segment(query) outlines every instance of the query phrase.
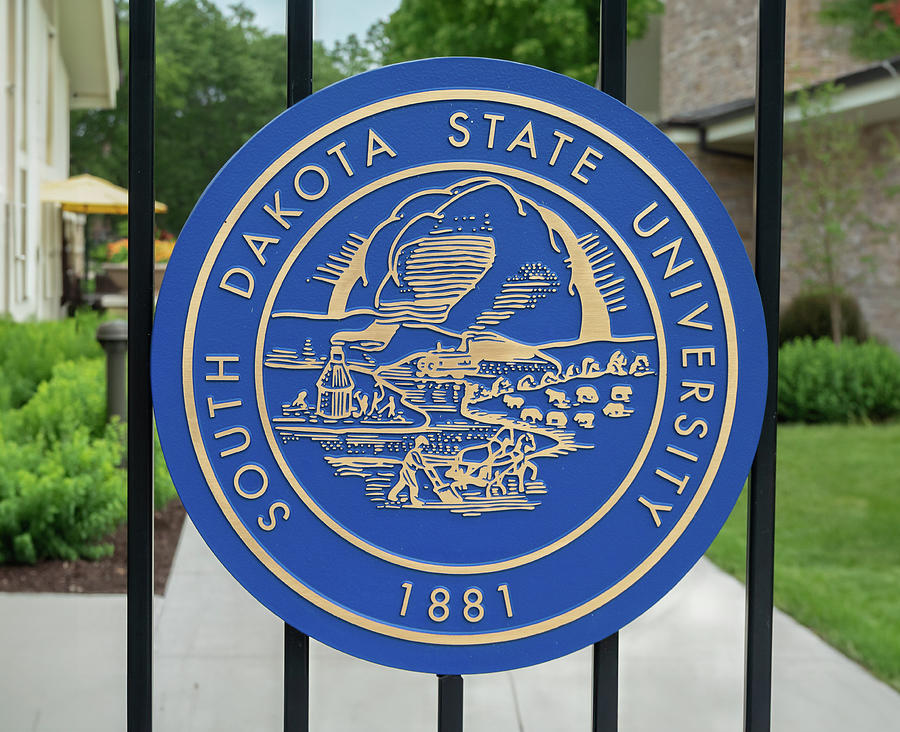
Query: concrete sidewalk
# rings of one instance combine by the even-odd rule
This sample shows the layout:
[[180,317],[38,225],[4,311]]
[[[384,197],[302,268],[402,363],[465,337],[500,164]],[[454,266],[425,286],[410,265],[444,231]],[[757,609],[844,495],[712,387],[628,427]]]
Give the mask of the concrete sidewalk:
[[[156,707],[155,729],[159,732],[281,730],[282,623],[250,597],[215,559],[188,521],[177,553],[166,597],[157,607],[155,671]],[[744,587],[704,560],[660,603],[621,633],[621,731],[632,732],[666,729],[711,732],[741,730]],[[23,730],[121,730],[124,726],[124,600],[120,597],[0,594],[0,653],[0,731]],[[900,696],[783,614],[775,612],[775,637],[773,727],[777,732],[881,732],[895,728],[900,717]],[[311,728],[319,732],[353,730],[403,732],[435,729],[437,681],[431,676],[386,669],[312,643]],[[511,732],[588,729],[590,721],[590,651],[583,651],[553,662],[515,672],[465,677],[466,732]]]

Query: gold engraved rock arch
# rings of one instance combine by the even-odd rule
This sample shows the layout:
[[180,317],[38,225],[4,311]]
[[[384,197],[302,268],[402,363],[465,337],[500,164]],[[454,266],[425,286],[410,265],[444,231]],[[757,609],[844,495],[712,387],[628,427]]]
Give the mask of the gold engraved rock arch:
[[[342,272],[331,282],[333,288],[328,308],[328,317],[340,318],[346,315],[350,293],[359,282],[368,287],[367,262],[370,256],[378,256],[372,249],[373,241],[382,234],[391,236],[390,228],[400,228],[391,238],[388,256],[388,273],[378,286],[374,300],[376,320],[363,332],[353,337],[375,345],[388,342],[403,322],[440,323],[446,320],[452,307],[476,287],[480,279],[494,262],[498,238],[489,231],[484,234],[458,234],[450,227],[435,229],[433,237],[405,238],[413,225],[430,219],[438,228],[444,220],[449,207],[476,192],[492,187],[498,188],[513,201],[520,217],[534,212],[543,222],[549,247],[564,258],[570,273],[565,288],[569,295],[579,299],[581,307],[580,342],[609,339],[611,335],[609,308],[596,284],[587,239],[580,239],[558,213],[517,192],[505,182],[493,176],[477,176],[462,180],[448,187],[426,189],[406,197],[365,238],[347,240],[351,251],[344,250]],[[427,278],[404,272],[403,256],[435,263]],[[398,286],[403,284],[413,291],[413,297],[405,301],[392,301],[384,297],[385,286],[391,281]],[[435,199],[434,205],[411,215],[407,214],[426,197]],[[349,334],[336,334],[336,343]]]

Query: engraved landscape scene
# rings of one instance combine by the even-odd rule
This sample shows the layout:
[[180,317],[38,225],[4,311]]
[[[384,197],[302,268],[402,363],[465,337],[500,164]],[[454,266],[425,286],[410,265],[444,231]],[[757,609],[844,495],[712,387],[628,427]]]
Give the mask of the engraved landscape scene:
[[[621,252],[599,228],[577,233],[559,213],[521,193],[499,177],[478,176],[406,195],[366,232],[348,231],[337,246],[322,246],[292,265],[294,288],[282,287],[268,325],[263,365],[270,423],[289,466],[319,458],[336,481],[357,487],[365,505],[384,510],[441,511],[465,517],[536,510],[575,481],[583,483],[590,476],[566,474],[566,460],[586,450],[601,464],[629,465],[616,436],[647,431],[659,387],[657,343],[645,315],[627,320],[628,308],[649,312],[642,291]],[[299,308],[291,294],[306,289]],[[630,333],[619,327],[642,323]]]

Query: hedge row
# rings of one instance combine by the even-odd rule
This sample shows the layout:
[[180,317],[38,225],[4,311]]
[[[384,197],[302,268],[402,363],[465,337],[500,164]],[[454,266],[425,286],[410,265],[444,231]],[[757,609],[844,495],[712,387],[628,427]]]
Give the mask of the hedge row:
[[892,348],[874,341],[859,342],[848,340],[837,346],[829,339],[814,340],[807,338],[786,343],[779,351],[778,408],[780,418],[786,421],[819,422],[846,422],[864,420],[884,420],[900,415],[900,357]]

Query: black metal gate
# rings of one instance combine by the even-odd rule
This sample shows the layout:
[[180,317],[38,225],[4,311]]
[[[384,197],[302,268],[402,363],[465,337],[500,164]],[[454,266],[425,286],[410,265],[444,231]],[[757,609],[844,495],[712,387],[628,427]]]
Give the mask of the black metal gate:
[[[148,732],[152,729],[153,435],[150,384],[150,339],[153,319],[155,18],[155,0],[130,0],[129,191],[128,438],[127,731]],[[778,317],[780,267],[784,70],[785,0],[759,0],[755,159],[755,268],[765,316],[769,354],[767,402],[759,445],[751,474],[748,507],[746,650],[744,725],[746,732],[769,732],[771,716],[771,684]],[[284,732],[305,732],[309,727],[309,637],[285,624],[284,645]],[[287,0],[287,102],[290,106],[312,93],[312,0]],[[600,55],[600,89],[624,102],[626,82],[626,0],[601,0]],[[592,727],[593,732],[614,732],[618,726],[618,634],[595,643],[593,650]],[[463,677],[438,676],[438,732],[460,732],[463,727]]]

